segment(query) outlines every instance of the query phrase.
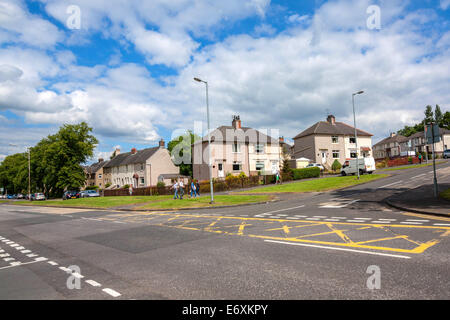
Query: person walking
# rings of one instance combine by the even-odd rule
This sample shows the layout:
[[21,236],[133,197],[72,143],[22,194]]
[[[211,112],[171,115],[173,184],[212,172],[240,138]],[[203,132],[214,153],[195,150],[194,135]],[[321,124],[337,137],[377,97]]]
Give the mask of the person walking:
[[418,154],[420,155],[418,156],[420,164],[422,164],[422,154]]
[[132,186],[130,184],[129,189],[129,195],[132,196],[133,190]]
[[179,188],[180,200],[184,199],[183,198],[184,192],[184,184],[182,178],[179,182]]
[[280,177],[280,172],[278,168],[276,174],[276,175],[275,179],[276,177],[276,184],[280,184],[279,183],[281,184]]
[[200,196],[200,185],[197,179],[195,184],[196,188],[196,193],[199,198]]
[[194,180],[192,180],[190,186],[191,191],[190,193],[190,197],[192,198],[194,197],[192,196],[197,197],[196,186]]
[[177,199],[178,197],[178,192],[179,186],[178,181],[175,180],[174,183],[171,188],[172,189],[174,190],[174,199]]

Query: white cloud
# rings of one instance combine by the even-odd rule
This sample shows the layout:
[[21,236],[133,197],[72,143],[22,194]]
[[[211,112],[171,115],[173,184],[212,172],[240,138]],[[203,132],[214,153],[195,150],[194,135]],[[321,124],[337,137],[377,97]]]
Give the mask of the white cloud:
[[450,6],[450,0],[441,0],[440,3],[440,8],[443,10],[447,10]]
[[59,31],[57,27],[48,21],[27,12],[22,1],[12,0],[3,0],[0,3],[0,32],[2,28],[8,32],[2,32],[0,36],[0,44],[7,42],[22,43],[33,46],[46,48],[53,46],[59,41],[63,40],[63,34]]

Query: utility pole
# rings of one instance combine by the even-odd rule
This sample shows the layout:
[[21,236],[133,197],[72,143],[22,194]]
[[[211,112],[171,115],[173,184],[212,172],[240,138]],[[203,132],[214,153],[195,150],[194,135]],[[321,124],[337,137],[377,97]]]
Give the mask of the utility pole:
[[435,152],[435,148],[434,146],[435,142],[434,127],[434,123],[431,123],[432,141],[432,150],[433,166],[433,170],[434,178],[433,176],[434,186],[434,195],[436,199],[438,196],[438,189],[436,171]]
[[30,153],[31,152],[30,147],[27,147],[28,155],[28,200],[31,201],[31,176]]
[[357,176],[358,181],[360,178],[359,159],[359,154],[357,138],[356,120],[355,109],[354,99],[355,95],[361,94],[365,92],[364,91],[360,91],[356,93],[353,93],[352,96],[353,111],[354,121],[354,129],[355,135],[356,153],[356,160]]

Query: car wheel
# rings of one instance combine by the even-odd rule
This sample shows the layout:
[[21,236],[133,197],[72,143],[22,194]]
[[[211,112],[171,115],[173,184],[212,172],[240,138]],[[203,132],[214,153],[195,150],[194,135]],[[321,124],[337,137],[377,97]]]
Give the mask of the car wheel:
[[359,170],[359,174],[362,175],[364,175],[364,171],[363,170]]
[[347,175],[345,171],[342,171],[341,174],[342,176],[346,176]]

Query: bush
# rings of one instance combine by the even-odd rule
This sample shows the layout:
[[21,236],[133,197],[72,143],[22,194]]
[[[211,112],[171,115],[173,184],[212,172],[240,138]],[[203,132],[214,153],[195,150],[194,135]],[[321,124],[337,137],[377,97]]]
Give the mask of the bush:
[[111,185],[111,183],[106,183],[105,186],[105,188],[109,188]]
[[309,178],[319,177],[320,175],[320,168],[316,167],[310,167],[312,168],[294,169],[293,170],[293,179],[296,180],[304,179]]
[[332,170],[335,171],[337,171],[341,169],[342,167],[342,166],[338,160],[337,159],[333,162],[332,166]]
[[238,177],[242,179],[245,178],[247,178],[246,174],[242,171],[241,171]]
[[288,169],[284,169],[281,174],[282,181],[289,181],[293,180],[294,172],[293,174],[293,169],[289,168]]
[[94,185],[95,186],[88,186],[84,189],[87,190],[95,190],[99,189],[99,187]]
[[157,184],[157,188],[164,188],[165,187],[165,183],[163,181],[159,181]]
[[127,184],[123,186],[123,189],[129,189],[130,187],[131,186]]

